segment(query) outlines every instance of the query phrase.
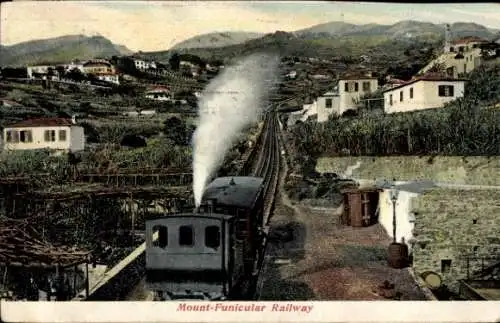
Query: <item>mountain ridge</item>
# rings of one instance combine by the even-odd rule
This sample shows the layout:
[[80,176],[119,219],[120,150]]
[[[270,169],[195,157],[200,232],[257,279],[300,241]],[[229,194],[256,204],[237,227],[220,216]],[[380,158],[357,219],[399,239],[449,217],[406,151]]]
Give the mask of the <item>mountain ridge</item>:
[[[393,24],[386,25],[373,23],[360,25],[338,21],[333,21],[316,25],[290,32],[277,31],[272,33],[263,33],[236,31],[232,32],[214,32],[195,36],[184,40],[165,50],[142,52],[146,57],[162,60],[168,59],[172,52],[208,53],[221,56],[232,56],[261,50],[269,50],[300,54],[309,53],[314,53],[314,49],[342,51],[346,55],[354,54],[350,49],[353,45],[358,50],[369,48],[395,40],[409,42],[424,40],[434,42],[444,40],[445,24],[438,24],[413,20],[404,20]],[[69,35],[54,38],[29,41],[8,46],[0,46],[1,52],[0,61],[2,65],[22,65],[33,64],[48,61],[66,61],[76,59],[86,59],[96,57],[107,57],[115,55],[130,55],[134,53],[124,46],[115,44],[105,37],[99,36]],[[491,40],[500,34],[498,30],[489,28],[473,22],[456,22],[451,25],[452,37],[478,36]]]
[[239,44],[249,40],[261,37],[265,35],[265,33],[250,32],[240,31],[224,31],[222,32],[214,32],[198,35],[184,40],[172,46],[169,50],[188,49],[196,48],[215,47],[221,47]]
[[69,61],[77,59],[88,59],[96,57],[106,57],[116,55],[131,55],[133,52],[123,45],[114,44],[108,39],[102,36],[85,36],[81,35],[67,35],[53,38],[32,40],[7,46],[3,45],[0,47],[1,51],[0,61],[1,65],[20,66],[31,64],[39,64],[45,62],[56,62]]

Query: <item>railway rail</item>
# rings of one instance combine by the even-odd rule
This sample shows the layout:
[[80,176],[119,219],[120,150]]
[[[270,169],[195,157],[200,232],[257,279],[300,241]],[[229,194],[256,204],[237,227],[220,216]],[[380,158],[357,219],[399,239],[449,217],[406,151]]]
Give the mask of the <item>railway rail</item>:
[[[267,225],[272,208],[274,195],[277,186],[280,160],[279,149],[279,143],[277,135],[278,125],[276,112],[270,110],[266,116],[262,131],[259,136],[258,143],[254,148],[255,153],[251,154],[250,158],[255,157],[253,161],[249,160],[246,167],[240,169],[240,173],[248,173],[252,176],[264,177],[265,202],[264,217],[264,236],[268,231]],[[112,295],[108,290],[115,290],[115,287],[107,286],[109,284],[113,285],[120,284],[124,280],[121,273],[126,273],[131,270],[127,268],[140,268],[144,261],[145,242],[134,250],[134,252],[124,259],[107,273],[102,279],[97,286],[91,289],[91,295],[86,296],[83,292],[78,295],[77,300],[95,300],[100,299],[113,300]],[[149,293],[144,293],[144,278],[139,279],[138,285],[134,286],[129,294],[124,296],[125,299],[131,299],[136,300],[137,295],[144,295]],[[264,252],[261,252],[255,271],[257,276],[260,271],[260,266],[263,261]]]

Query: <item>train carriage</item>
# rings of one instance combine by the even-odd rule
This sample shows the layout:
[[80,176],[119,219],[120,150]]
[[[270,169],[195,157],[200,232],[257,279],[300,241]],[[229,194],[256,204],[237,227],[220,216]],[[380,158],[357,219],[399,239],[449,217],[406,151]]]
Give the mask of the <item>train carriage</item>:
[[261,234],[263,215],[263,179],[254,177],[222,177],[216,179],[207,186],[199,209],[191,214],[174,214],[146,221],[146,282],[148,289],[154,291],[157,299],[200,299],[209,300],[238,298],[242,291],[246,289],[254,271],[263,238]]

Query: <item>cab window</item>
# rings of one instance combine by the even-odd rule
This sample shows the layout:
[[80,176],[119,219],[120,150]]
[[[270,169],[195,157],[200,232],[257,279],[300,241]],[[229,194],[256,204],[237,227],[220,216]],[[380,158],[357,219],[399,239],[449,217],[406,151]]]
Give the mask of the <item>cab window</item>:
[[217,226],[207,226],[205,229],[205,245],[210,248],[218,248],[220,245],[220,239],[221,241],[220,232],[220,228]]

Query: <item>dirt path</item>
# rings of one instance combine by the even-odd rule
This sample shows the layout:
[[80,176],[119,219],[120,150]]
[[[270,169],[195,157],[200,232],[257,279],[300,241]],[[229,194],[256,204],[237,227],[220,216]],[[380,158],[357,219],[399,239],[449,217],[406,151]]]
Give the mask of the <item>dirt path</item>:
[[[395,285],[392,294],[399,292],[402,300],[425,300],[424,296],[407,270],[393,269],[387,266],[386,253],[390,240],[382,227],[378,224],[367,228],[354,228],[341,225],[338,221],[342,206],[331,208],[313,208],[303,204],[291,201],[284,191],[285,176],[279,181],[278,197],[271,221],[266,265],[263,270],[264,280],[260,300],[385,300],[377,287],[387,280]],[[285,164],[283,171],[286,174],[288,168]]]

